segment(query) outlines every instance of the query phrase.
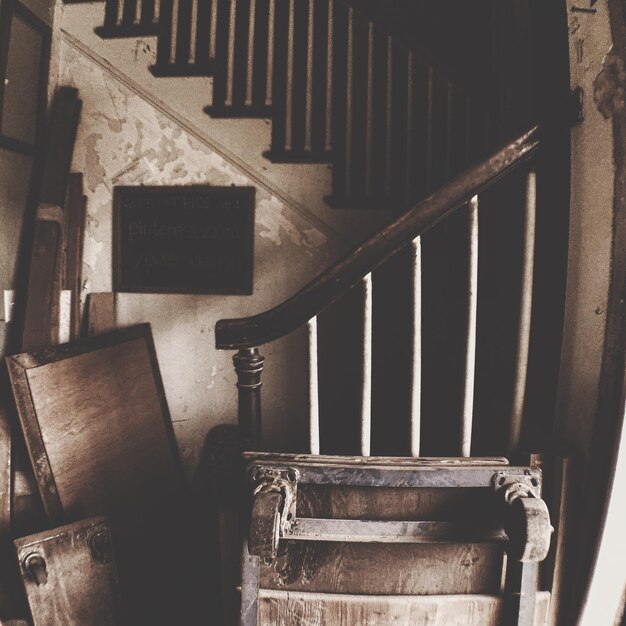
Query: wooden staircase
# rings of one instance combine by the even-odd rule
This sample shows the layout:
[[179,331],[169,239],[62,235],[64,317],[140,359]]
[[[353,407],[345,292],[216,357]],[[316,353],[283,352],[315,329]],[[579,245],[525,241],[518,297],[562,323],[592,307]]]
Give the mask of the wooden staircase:
[[401,213],[486,152],[489,146],[489,122],[496,112],[488,94],[437,68],[405,34],[406,24],[398,37],[390,34],[389,23],[417,20],[419,15],[402,2],[390,5],[385,22],[378,26],[379,16],[368,13],[366,3],[335,0],[106,0],[104,25],[96,30],[103,37],[129,37],[157,35],[157,59],[151,70],[155,76],[213,76],[212,101],[205,109],[209,115],[222,118],[271,118],[271,148],[264,154],[270,161],[282,163],[328,163],[332,165],[332,187],[326,201],[335,208],[388,209]]

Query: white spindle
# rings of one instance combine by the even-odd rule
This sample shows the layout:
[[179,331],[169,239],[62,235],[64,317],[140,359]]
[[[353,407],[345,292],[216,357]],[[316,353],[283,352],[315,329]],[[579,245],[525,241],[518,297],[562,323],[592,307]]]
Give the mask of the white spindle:
[[421,335],[422,317],[422,278],[421,255],[421,237],[413,239],[412,246],[413,259],[412,270],[413,305],[412,365],[410,431],[411,445],[411,456],[420,457],[421,415],[421,409],[422,339]]
[[524,244],[522,268],[521,291],[520,314],[515,367],[515,377],[510,421],[509,452],[514,452],[518,447],[520,439],[526,389],[531,321],[535,242],[536,212],[536,173],[532,171],[527,174],[526,185]]
[[469,203],[468,256],[468,303],[465,360],[465,371],[463,395],[463,404],[461,434],[461,455],[467,457],[471,452],[475,379],[477,310],[478,278],[478,196],[474,196]]
[[256,0],[250,0],[249,30],[248,35],[247,64],[246,89],[246,95],[245,102],[246,106],[252,106],[253,90],[254,66],[254,56],[256,17]]
[[71,321],[72,299],[72,290],[61,290],[59,293],[58,329],[58,335],[57,339],[58,343],[65,343],[70,341],[71,337]]
[[188,56],[188,62],[192,64],[196,62],[196,48],[198,32],[198,13],[200,0],[193,0],[191,8],[192,9],[190,31],[190,40]]
[[363,288],[363,337],[362,370],[363,374],[361,408],[361,456],[369,456],[371,453],[371,419],[372,397],[372,278],[371,273],[365,276],[362,282]]
[[319,406],[318,365],[317,317],[313,317],[307,324],[308,330],[308,355],[309,377],[309,431],[310,453],[316,455],[320,454]]
[[234,66],[235,48],[236,26],[237,4],[237,0],[231,0],[229,19],[228,61],[227,62],[227,85],[225,105],[230,107],[233,103],[234,83]]
[[211,4],[211,20],[210,29],[209,52],[209,59],[215,59],[216,51],[216,38],[217,28],[218,4],[215,0]]
[[174,64],[176,61],[176,54],[177,40],[178,30],[179,8],[179,0],[173,0],[172,5],[172,15],[171,38],[170,44],[169,57],[170,63]]
[[141,21],[141,16],[142,10],[143,0],[137,0],[135,7],[135,11],[134,22],[135,24],[139,24]]

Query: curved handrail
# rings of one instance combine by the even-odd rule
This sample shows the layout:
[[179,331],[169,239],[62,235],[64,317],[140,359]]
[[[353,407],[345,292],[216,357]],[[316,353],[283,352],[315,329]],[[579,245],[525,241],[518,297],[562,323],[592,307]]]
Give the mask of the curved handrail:
[[535,126],[506,146],[479,163],[470,167],[378,232],[287,300],[268,311],[246,318],[218,320],[216,327],[216,349],[237,349],[257,347],[286,335],[308,322],[391,256],[418,236],[423,234],[502,176],[528,158],[539,146],[539,127]]

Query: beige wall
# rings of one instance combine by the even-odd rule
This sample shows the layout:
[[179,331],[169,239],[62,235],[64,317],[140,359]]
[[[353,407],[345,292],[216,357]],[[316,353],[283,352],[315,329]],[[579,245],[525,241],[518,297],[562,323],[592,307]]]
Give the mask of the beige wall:
[[[178,441],[186,467],[191,473],[207,431],[216,424],[236,421],[236,389],[231,354],[214,350],[214,322],[223,317],[237,317],[259,312],[283,301],[323,270],[346,249],[345,240],[293,208],[257,183],[254,295],[250,296],[199,296],[118,294],[118,322],[120,326],[146,321],[152,324],[161,371]],[[113,186],[120,184],[170,184],[254,185],[256,181],[123,81],[103,63],[99,63],[66,38],[59,43],[61,84],[77,86],[83,105],[72,169],[83,172],[89,206],[84,249],[84,294],[112,290],[111,275],[112,224],[111,203]],[[268,361],[264,379],[265,445],[270,448],[294,449],[305,445],[305,336],[297,334],[262,349]]]

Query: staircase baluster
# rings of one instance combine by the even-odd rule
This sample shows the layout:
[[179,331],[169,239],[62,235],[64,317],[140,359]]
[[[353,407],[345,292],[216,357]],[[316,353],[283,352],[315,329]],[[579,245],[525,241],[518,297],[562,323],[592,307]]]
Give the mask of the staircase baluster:
[[319,411],[318,359],[317,317],[313,317],[307,324],[308,332],[308,356],[309,378],[309,430],[310,454],[320,454],[320,434]]
[[422,363],[422,266],[421,237],[416,237],[412,243],[412,256],[413,260],[412,271],[413,304],[412,347],[411,405],[410,426],[411,456],[420,457],[421,433],[421,385]]
[[265,360],[263,356],[259,354],[258,348],[246,348],[241,350],[233,356],[233,361],[237,375],[238,401],[238,421],[241,432],[248,445],[255,449],[259,447],[261,440],[262,427],[261,418],[261,388],[262,384],[261,377]]
[[352,8],[348,9],[348,30],[347,53],[346,90],[346,138],[345,143],[346,147],[345,154],[345,195],[350,196],[352,192],[352,154],[353,132],[353,82],[354,60],[354,12]]
[[362,279],[363,297],[363,331],[362,354],[362,375],[361,420],[361,456],[370,456],[371,452],[372,373],[372,307],[373,303],[372,294],[372,276],[370,272]]
[[461,427],[461,456],[470,457],[473,421],[474,390],[475,384],[477,308],[478,278],[478,196],[474,196],[469,202],[468,255],[468,301],[464,380],[462,420]]
[[334,6],[334,0],[329,0],[328,7],[327,53],[326,60],[326,96],[325,119],[325,129],[324,150],[329,153],[332,148],[332,113],[333,93],[334,41],[334,23],[335,19]]
[[268,44],[267,60],[266,77],[265,106],[269,108],[272,104],[272,93],[274,66],[274,49],[276,9],[276,0],[269,0]]
[[374,25],[371,21],[368,26],[367,59],[367,93],[366,116],[366,144],[365,167],[365,193],[369,196],[372,192],[372,180],[373,118],[374,82]]
[[250,8],[248,37],[247,48],[247,57],[246,62],[247,66],[246,79],[245,106],[251,107],[253,102],[254,68],[255,35],[256,17],[256,13],[257,9],[256,4],[256,0],[250,0]]
[[516,355],[515,378],[513,392],[508,449],[509,453],[517,452],[519,446],[521,434],[526,387],[531,324],[534,265],[536,214],[536,174],[533,170],[527,174],[526,184],[525,220],[524,231],[524,245],[522,267],[520,313]]
[[228,56],[227,65],[226,88],[225,106],[232,106],[233,102],[234,84],[235,43],[236,33],[237,0],[230,0],[229,26],[228,33]]
[[314,40],[316,27],[314,10],[315,4],[315,0],[308,0],[309,5],[308,10],[307,39],[306,76],[305,101],[304,148],[304,152],[310,152],[312,148],[312,127],[313,93],[314,55]]
[[159,26],[158,21],[159,12],[158,0],[106,0],[105,9],[104,24],[96,28],[95,32],[103,38],[116,38],[157,35]]

